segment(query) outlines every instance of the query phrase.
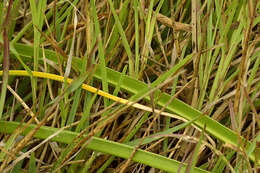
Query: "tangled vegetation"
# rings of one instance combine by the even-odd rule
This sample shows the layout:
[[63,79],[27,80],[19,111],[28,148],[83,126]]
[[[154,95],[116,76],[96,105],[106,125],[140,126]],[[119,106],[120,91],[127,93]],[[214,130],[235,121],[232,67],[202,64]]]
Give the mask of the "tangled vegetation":
[[260,169],[260,67],[260,4],[258,0],[206,0],[202,1],[192,0],[89,0],[56,0],[52,1],[42,0],[1,0],[0,5],[0,84],[1,88],[0,99],[0,172],[115,172],[199,172],[246,172],[253,173]]

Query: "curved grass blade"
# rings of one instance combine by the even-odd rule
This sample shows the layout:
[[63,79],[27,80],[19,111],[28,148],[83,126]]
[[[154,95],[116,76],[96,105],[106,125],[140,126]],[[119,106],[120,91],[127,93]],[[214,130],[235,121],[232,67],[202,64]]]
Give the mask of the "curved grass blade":
[[[181,163],[175,160],[167,158],[163,156],[142,150],[138,150],[132,160],[149,166],[170,172],[177,172],[178,168]],[[92,139],[86,148],[89,149],[109,154],[120,157],[125,159],[129,158],[134,148],[125,144],[121,144],[116,142],[111,141],[95,137],[92,137]],[[65,130],[58,135],[53,137],[51,140],[63,143],[70,144],[79,133],[72,132]],[[6,133],[11,134],[21,124],[17,122],[0,121],[0,133]],[[36,138],[45,139],[60,129],[45,126],[41,126],[34,136]],[[22,134],[26,135],[36,127],[35,125],[29,125]],[[195,168],[193,173],[206,173],[208,172],[199,168]],[[186,165],[183,165],[181,172],[184,172]]]

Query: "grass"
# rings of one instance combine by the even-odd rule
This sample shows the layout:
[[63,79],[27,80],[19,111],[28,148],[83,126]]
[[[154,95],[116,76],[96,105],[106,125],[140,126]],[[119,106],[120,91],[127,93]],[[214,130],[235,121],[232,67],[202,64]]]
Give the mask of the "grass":
[[148,2],[135,0],[83,1],[23,1],[13,0],[1,4],[0,23],[1,27],[0,44],[1,49],[0,64],[1,87],[0,102],[0,130],[1,138],[0,157],[0,172],[151,172],[256,172],[260,165],[260,139],[259,126],[260,95],[259,21],[260,3],[255,0],[229,2],[225,0],[215,1],[183,1],[155,0]]

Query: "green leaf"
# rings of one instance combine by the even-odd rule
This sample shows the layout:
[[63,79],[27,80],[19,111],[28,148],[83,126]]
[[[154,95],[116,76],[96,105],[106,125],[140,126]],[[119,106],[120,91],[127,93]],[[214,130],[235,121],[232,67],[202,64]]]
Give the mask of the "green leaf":
[[34,152],[33,151],[30,158],[29,167],[29,173],[36,173],[37,172],[36,167],[36,161]]

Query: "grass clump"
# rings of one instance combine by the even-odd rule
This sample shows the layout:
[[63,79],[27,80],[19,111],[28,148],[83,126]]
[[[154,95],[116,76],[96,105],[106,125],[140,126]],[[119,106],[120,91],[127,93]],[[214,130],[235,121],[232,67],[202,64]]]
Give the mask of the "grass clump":
[[0,159],[0,172],[160,172],[256,172],[260,164],[259,132],[260,122],[259,116],[260,104],[260,60],[259,41],[260,3],[256,0],[240,1],[198,1],[194,0],[184,1],[154,0],[150,1],[134,0],[83,1],[79,0],[51,1],[27,1],[12,0],[0,2],[0,45],[1,49],[0,60],[1,91],[0,96],[0,132],[1,136]]

